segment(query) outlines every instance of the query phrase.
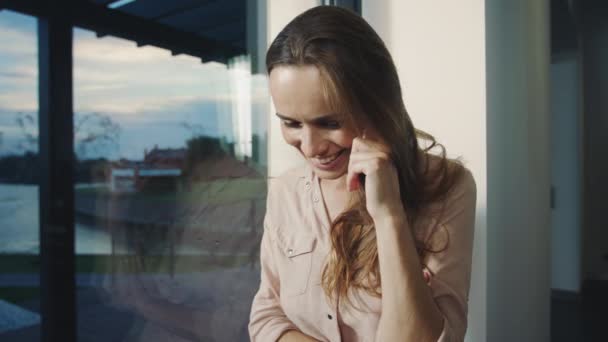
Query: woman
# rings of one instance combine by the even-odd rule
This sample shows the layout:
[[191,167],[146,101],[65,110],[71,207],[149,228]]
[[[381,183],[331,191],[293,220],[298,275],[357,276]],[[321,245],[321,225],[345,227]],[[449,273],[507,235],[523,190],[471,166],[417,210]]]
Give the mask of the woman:
[[[287,25],[270,46],[266,59],[271,94],[280,120],[285,141],[296,148],[307,161],[306,166],[290,170],[270,184],[261,250],[261,283],[251,308],[249,331],[252,341],[462,341],[465,335],[476,195],[475,183],[470,172],[458,162],[447,159],[442,146],[435,143],[433,137],[415,129],[405,109],[395,65],[381,39],[361,17],[345,9],[322,6],[304,12]],[[430,149],[438,145],[442,152],[439,156],[430,154]],[[418,145],[418,138],[430,141],[425,149]]]

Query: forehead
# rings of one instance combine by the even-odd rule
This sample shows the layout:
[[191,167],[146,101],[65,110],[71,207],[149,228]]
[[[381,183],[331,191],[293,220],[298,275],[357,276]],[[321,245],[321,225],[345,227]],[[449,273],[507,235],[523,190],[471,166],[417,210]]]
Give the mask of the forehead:
[[317,67],[309,65],[305,66],[278,66],[271,71],[269,78],[270,92],[277,112],[283,115],[294,119],[303,120],[309,120],[319,116],[330,114],[332,111],[324,95],[323,89],[324,85],[321,73]]

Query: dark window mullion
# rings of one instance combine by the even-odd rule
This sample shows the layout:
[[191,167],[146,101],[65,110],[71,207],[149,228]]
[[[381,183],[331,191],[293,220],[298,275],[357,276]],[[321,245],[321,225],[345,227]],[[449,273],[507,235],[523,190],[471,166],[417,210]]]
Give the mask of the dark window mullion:
[[41,261],[40,278],[42,323],[41,328],[42,341],[76,341],[76,312],[74,236],[73,143],[72,26],[68,16],[60,11],[63,6],[53,6],[48,16],[38,18],[39,90],[39,140],[40,174],[39,199],[40,213],[40,257]]

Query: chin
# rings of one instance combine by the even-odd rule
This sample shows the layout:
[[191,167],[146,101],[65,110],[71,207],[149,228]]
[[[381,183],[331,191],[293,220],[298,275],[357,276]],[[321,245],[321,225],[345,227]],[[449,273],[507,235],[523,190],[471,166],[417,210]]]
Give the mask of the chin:
[[339,178],[345,175],[347,171],[348,170],[330,170],[332,171],[325,170],[321,170],[311,165],[314,172],[319,179],[334,180]]
[[331,180],[337,179],[343,176],[347,173],[348,169],[349,162],[350,156],[350,150],[343,148],[336,157],[331,160],[332,161],[327,160],[324,164],[315,158],[307,158],[308,163],[314,171],[314,172],[320,179],[324,179]]

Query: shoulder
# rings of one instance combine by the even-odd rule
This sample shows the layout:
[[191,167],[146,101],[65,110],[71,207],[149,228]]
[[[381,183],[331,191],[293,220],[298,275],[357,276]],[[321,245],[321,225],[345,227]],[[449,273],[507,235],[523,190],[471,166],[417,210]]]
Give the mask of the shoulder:
[[472,172],[462,164],[455,165],[456,171],[452,186],[448,191],[442,205],[442,212],[438,219],[438,223],[450,230],[467,236],[471,235],[474,228],[477,194],[476,184]]
[[310,168],[305,162],[290,169],[289,169],[278,176],[269,178],[269,182],[274,185],[285,187],[294,187],[302,180],[300,179],[309,178],[311,172]]
[[459,168],[456,175],[453,186],[448,193],[447,200],[448,202],[452,202],[456,200],[470,200],[476,198],[477,188],[476,182],[472,173],[468,168],[462,165],[458,164],[455,168]]
[[268,190],[266,206],[267,216],[270,221],[269,223],[276,228],[286,222],[293,222],[303,215],[307,206],[306,195],[311,187],[312,177],[312,170],[306,165],[300,165],[287,171],[276,177],[272,177],[268,179]]
[[427,153],[421,164],[421,168],[425,168],[428,162],[428,166],[427,171],[429,176],[436,176],[436,172],[442,167],[444,161],[446,164],[447,172],[451,185],[446,191],[443,202],[446,204],[463,197],[476,197],[477,188],[474,177],[471,171],[465,166],[460,161],[448,158],[444,159],[441,157],[433,154]]
[[[448,182],[449,186],[442,189],[442,195],[435,198],[433,202],[426,205],[421,211],[417,227],[417,231],[423,239],[432,236],[439,226],[444,226],[449,228],[449,230],[467,230],[472,229],[469,224],[474,218],[476,209],[477,193],[477,186],[473,174],[470,169],[457,160],[445,159],[447,163]],[[429,155],[428,159],[430,176],[434,185],[438,186],[442,183],[438,174],[433,172],[441,168],[442,158],[438,156]]]
[[467,167],[460,165],[461,170],[458,176],[455,180],[454,184],[452,188],[449,192],[447,201],[452,203],[457,202],[461,203],[462,206],[475,206],[477,194],[477,185],[473,175],[471,171]]
[[311,171],[307,164],[303,164],[292,168],[284,172],[280,175],[276,177],[270,177],[268,180],[268,199],[270,200],[277,197],[281,198],[290,197],[298,193],[300,187],[307,181],[311,182]]

